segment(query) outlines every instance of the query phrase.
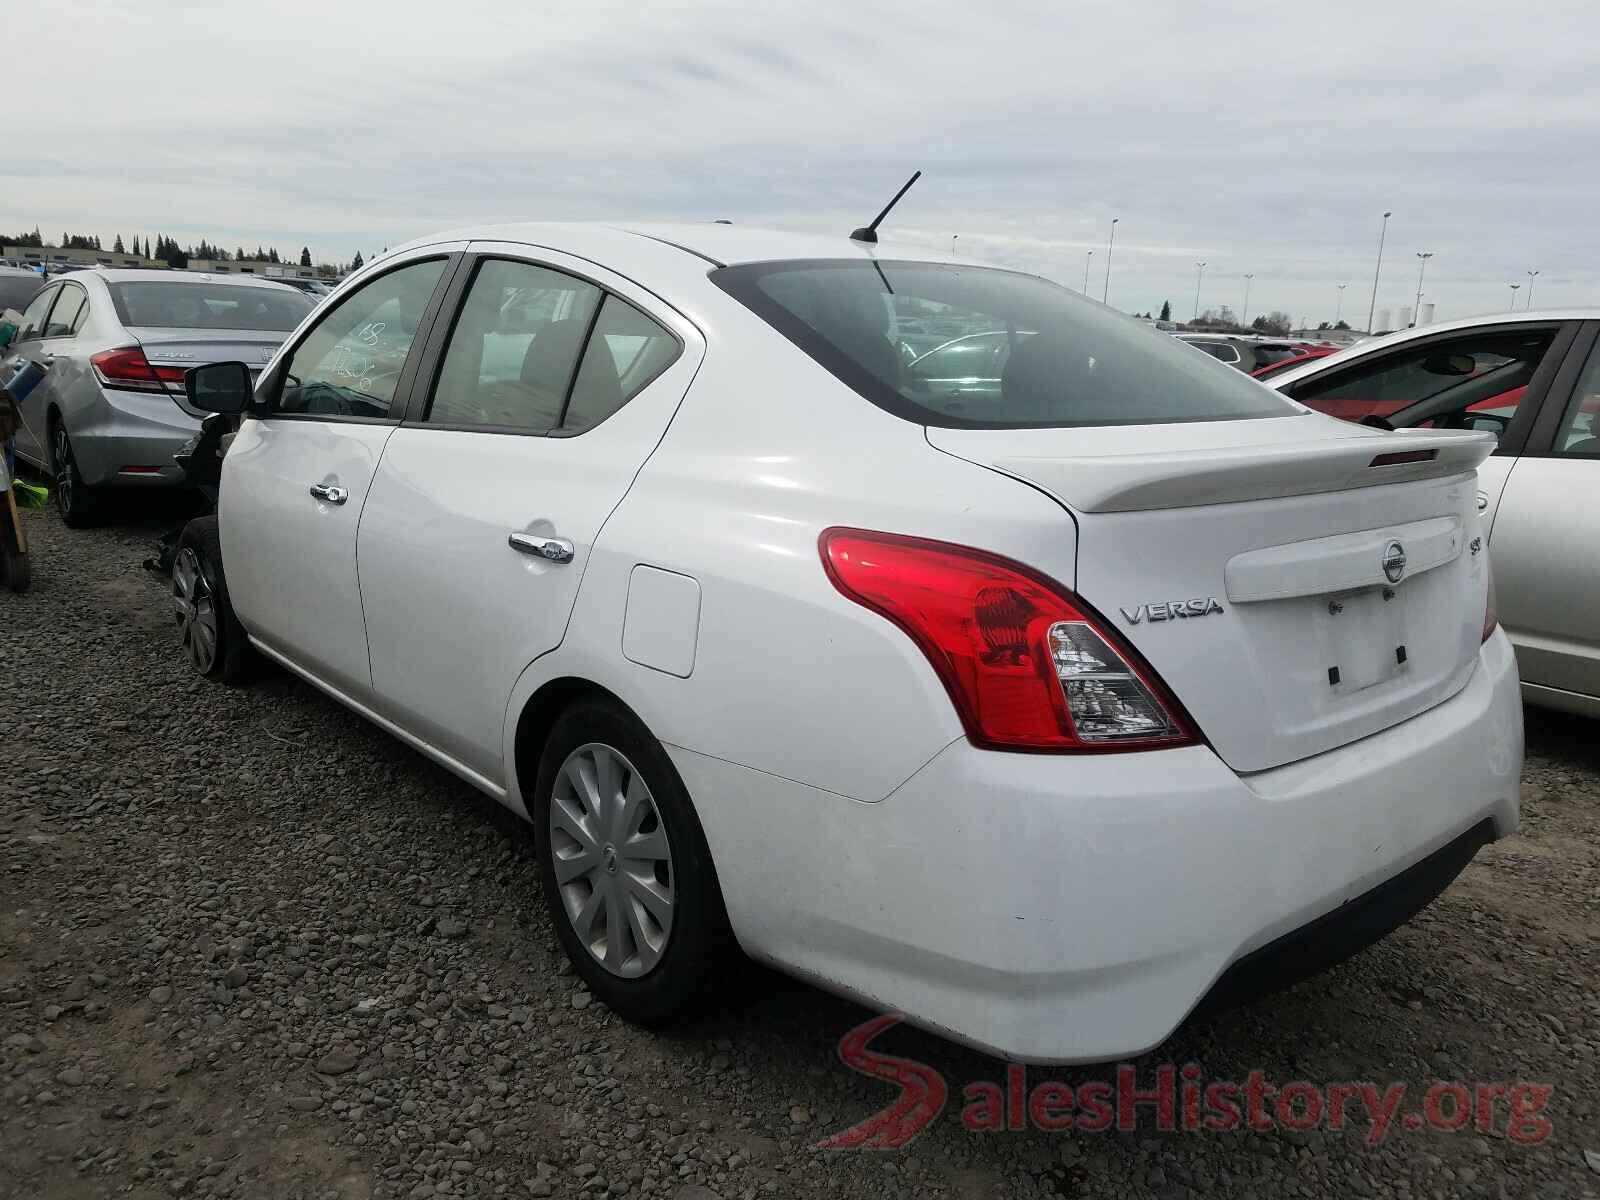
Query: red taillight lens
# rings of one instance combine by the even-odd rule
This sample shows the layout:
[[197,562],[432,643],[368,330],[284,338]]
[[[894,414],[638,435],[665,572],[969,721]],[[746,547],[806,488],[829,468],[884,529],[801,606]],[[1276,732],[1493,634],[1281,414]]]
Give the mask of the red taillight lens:
[[921,648],[944,683],[973,743],[990,748],[1068,752],[1127,750],[1193,744],[1197,739],[1191,723],[1152,673],[1086,605],[1057,584],[1019,564],[983,551],[925,539],[835,527],[820,536],[821,559],[830,578],[844,595],[898,624]]
[[103,385],[120,389],[168,393],[169,385],[175,385],[178,390],[182,389],[186,372],[182,367],[152,366],[141,347],[133,346],[107,350],[91,356],[90,361]]
[[1486,563],[1488,574],[1486,594],[1486,606],[1481,631],[1480,644],[1487,641],[1498,625],[1498,617],[1496,607],[1496,597],[1493,573]]

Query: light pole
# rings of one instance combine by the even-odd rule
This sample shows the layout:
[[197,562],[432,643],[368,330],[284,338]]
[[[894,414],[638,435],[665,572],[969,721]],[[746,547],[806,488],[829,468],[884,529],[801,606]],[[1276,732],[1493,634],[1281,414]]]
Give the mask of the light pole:
[[1336,286],[1337,290],[1337,299],[1335,323],[1336,327],[1342,316],[1342,302],[1343,292],[1349,283],[1342,283]]
[[1251,272],[1244,275],[1245,285],[1245,289],[1243,307],[1240,322],[1242,326],[1248,327],[1248,305],[1251,282],[1254,276]]
[[1375,310],[1376,295],[1378,288],[1386,230],[1388,221],[1392,215],[1392,211],[1386,211],[1383,215],[1383,222],[1380,234],[1380,241],[1375,272],[1371,303],[1369,307],[1368,332],[1372,332],[1372,327]]
[[1510,283],[1509,287],[1511,294],[1511,301],[1509,311],[1515,311],[1516,291],[1520,289],[1521,285],[1517,283]]
[[1087,297],[1087,288],[1089,280],[1090,268],[1094,249],[1089,249],[1086,255],[1086,262],[1084,275],[1083,294]]
[[952,234],[951,253],[951,258],[955,257],[957,240],[959,236],[958,234]]
[[1529,294],[1526,305],[1527,309],[1531,312],[1534,286],[1534,280],[1540,274],[1540,270],[1528,270],[1527,274],[1529,278]]
[[1201,281],[1203,278],[1203,270],[1206,265],[1206,261],[1197,261],[1197,283],[1195,299],[1194,315],[1191,320],[1198,320],[1201,287]]
[[1417,252],[1416,256],[1419,260],[1419,278],[1413,314],[1412,327],[1420,326],[1420,308],[1423,286],[1423,278],[1427,260],[1433,256],[1433,252]]
[[1103,297],[1103,303],[1108,303],[1110,275],[1116,228],[1120,218],[1113,218],[1108,245],[1108,254],[1106,262],[1106,267]]

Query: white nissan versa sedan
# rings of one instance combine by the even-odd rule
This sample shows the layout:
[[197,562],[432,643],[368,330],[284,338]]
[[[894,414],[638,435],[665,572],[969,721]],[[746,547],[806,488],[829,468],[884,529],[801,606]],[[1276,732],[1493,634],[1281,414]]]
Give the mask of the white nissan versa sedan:
[[[174,574],[178,619],[198,670],[233,680],[256,652],[289,668],[533,822],[553,924],[583,980],[620,1015],[655,1024],[689,1012],[733,947],[797,975],[1018,1061],[1093,1061],[1138,1053],[1162,1041],[1193,1008],[1303,976],[1371,942],[1436,896],[1484,842],[1516,829],[1523,734],[1513,653],[1495,621],[1473,473],[1494,440],[1474,431],[1375,431],[1311,412],[1162,334],[1035,277],[857,241],[714,226],[628,229],[526,225],[465,231],[403,247],[348,281],[289,338],[252,393],[245,364],[198,367],[187,382],[197,408],[246,414],[223,464],[219,514],[188,527]],[[1005,331],[998,386],[933,388],[913,370],[897,333],[935,321],[945,339]]]

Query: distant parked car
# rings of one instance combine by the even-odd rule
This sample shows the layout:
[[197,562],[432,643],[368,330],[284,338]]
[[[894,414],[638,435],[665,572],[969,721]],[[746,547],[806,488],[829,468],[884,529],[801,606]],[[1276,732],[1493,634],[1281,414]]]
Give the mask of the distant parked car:
[[14,346],[16,353],[50,366],[48,378],[20,406],[24,424],[17,434],[17,455],[55,478],[54,494],[64,521],[74,528],[92,522],[101,510],[105,490],[116,486],[169,487],[182,483],[183,474],[171,456],[198,431],[201,414],[188,405],[183,388],[186,369],[214,360],[244,360],[259,370],[313,305],[302,293],[260,279],[186,275],[169,271],[92,269],[49,281],[27,304]]
[[1256,364],[1253,352],[1243,339],[1219,334],[1193,334],[1181,333],[1174,336],[1192,347],[1242,371],[1249,372],[1255,369]]
[[38,272],[8,267],[0,267],[0,313],[9,308],[21,312],[44,285],[46,281]]
[[1498,451],[1477,468],[1477,504],[1490,535],[1497,610],[1516,650],[1527,702],[1600,717],[1600,391],[1600,309],[1498,315],[1402,331],[1299,366],[1272,378],[1269,385],[1316,411],[1380,427],[1487,430],[1498,437]]

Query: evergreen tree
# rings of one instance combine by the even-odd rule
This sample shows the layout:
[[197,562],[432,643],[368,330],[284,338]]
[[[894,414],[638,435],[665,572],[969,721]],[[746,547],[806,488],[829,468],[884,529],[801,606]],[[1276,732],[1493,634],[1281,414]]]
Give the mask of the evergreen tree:
[[122,254],[126,253],[123,241],[120,234],[115,237],[113,248],[113,253]]
[[355,255],[350,265],[351,272],[358,270],[364,265],[364,260],[359,250]]
[[303,247],[300,256],[300,265],[306,267],[310,267],[312,263],[311,255],[308,247]]
[[1171,308],[1170,301],[1164,301],[1163,305],[1160,311],[1159,319],[1163,321],[1170,321],[1171,317]]

